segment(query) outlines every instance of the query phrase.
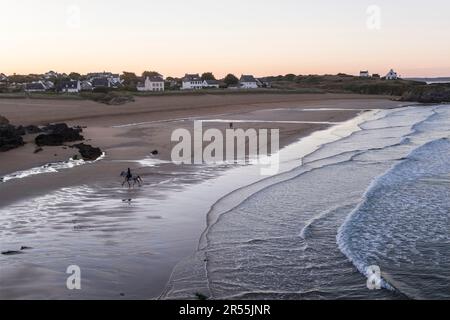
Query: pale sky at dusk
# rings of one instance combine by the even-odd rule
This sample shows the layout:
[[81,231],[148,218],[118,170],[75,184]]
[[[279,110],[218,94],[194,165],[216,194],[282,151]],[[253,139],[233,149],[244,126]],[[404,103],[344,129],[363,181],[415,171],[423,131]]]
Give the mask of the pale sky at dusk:
[[[167,1],[131,0],[124,1],[112,0],[0,0],[0,73],[42,73],[51,69],[59,72],[128,71],[140,73],[144,70],[156,70],[167,76],[179,76],[189,73],[212,71],[219,77],[229,72],[237,74],[250,73],[259,76],[292,73],[299,74],[344,72],[356,74],[366,68],[371,72],[384,74],[392,67],[403,76],[450,76],[450,1],[446,0],[374,0],[319,0],[311,1],[289,0],[268,1],[264,0],[233,0],[223,1],[201,0],[171,0]],[[380,30],[368,28],[367,23],[369,16],[366,11],[370,5],[377,5],[381,10]]]

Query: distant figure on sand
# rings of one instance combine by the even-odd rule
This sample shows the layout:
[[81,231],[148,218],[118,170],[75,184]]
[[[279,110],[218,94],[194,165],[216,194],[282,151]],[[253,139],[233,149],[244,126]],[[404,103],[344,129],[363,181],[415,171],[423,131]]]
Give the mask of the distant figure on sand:
[[129,188],[133,187],[134,188],[137,182],[140,188],[144,180],[138,175],[133,175],[130,168],[128,168],[127,171],[123,171],[120,176],[123,177],[124,177],[124,182],[122,183],[122,187],[126,184],[124,183],[128,183]]

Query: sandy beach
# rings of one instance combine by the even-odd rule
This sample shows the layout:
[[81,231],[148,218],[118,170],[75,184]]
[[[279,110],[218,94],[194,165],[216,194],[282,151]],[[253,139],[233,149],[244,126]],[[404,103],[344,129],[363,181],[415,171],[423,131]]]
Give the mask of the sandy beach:
[[[260,95],[164,97],[138,98],[136,102],[120,106],[110,106],[88,101],[38,100],[0,100],[0,113],[16,125],[42,125],[50,123],[65,122],[73,126],[85,127],[84,134],[87,143],[100,147],[107,155],[107,159],[98,165],[82,167],[60,174],[30,177],[24,181],[17,180],[1,186],[3,194],[8,195],[0,199],[0,205],[10,202],[22,197],[44,192],[56,188],[105,179],[111,179],[124,169],[124,165],[114,161],[144,159],[154,150],[158,150],[158,159],[169,161],[172,147],[176,144],[170,142],[171,134],[175,129],[184,128],[192,131],[192,119],[269,120],[267,121],[288,120],[311,122],[339,122],[347,120],[364,110],[393,108],[402,104],[387,97],[338,94],[314,95],[272,95],[264,94]],[[50,163],[67,160],[75,154],[74,150],[66,147],[45,147],[42,153],[34,154],[35,147],[33,140],[35,136],[29,135],[24,139],[27,143],[24,147],[0,154],[1,159],[0,176],[7,174],[40,166]],[[280,148],[314,131],[328,126],[327,124],[239,123],[236,128],[253,128],[280,129]],[[203,126],[217,128],[222,130],[228,128],[228,123],[210,123]],[[304,109],[317,109],[313,112],[301,111]]]
[[[215,95],[176,97],[140,97],[134,103],[118,106],[108,106],[89,101],[25,100],[0,100],[0,114],[16,125],[43,125],[48,123],[65,122],[72,126],[82,126],[87,143],[100,148],[106,153],[106,158],[94,163],[8,181],[0,184],[0,209],[7,209],[10,214],[19,215],[25,206],[35,202],[42,211],[42,221],[21,222],[41,229],[39,238],[33,235],[39,230],[22,230],[14,240],[4,241],[0,249],[10,251],[15,243],[37,248],[19,256],[0,257],[2,265],[12,263],[1,271],[2,298],[32,298],[44,299],[61,295],[65,298],[157,298],[164,289],[172,270],[179,261],[193,252],[206,224],[206,215],[212,204],[233,189],[217,192],[212,189],[216,178],[229,170],[229,166],[210,168],[170,164],[170,153],[174,144],[170,140],[171,133],[179,127],[192,131],[193,120],[208,120],[203,127],[225,130],[230,122],[235,122],[235,128],[280,129],[280,148],[285,147],[312,133],[346,121],[369,110],[397,108],[401,104],[386,97],[374,96],[328,94],[320,95],[256,95]],[[128,270],[127,276],[120,280],[110,278],[112,274],[98,274],[99,270],[92,270],[89,289],[77,295],[70,294],[56,285],[65,272],[61,268],[71,255],[60,251],[57,255],[62,261],[54,262],[51,257],[64,248],[48,248],[49,242],[68,244],[63,238],[79,237],[86,235],[86,245],[101,250],[106,246],[112,262],[116,261],[122,270]],[[25,136],[26,146],[0,154],[0,176],[68,159],[74,155],[74,150],[67,147],[44,147],[44,151],[34,155],[33,135]],[[145,241],[158,244],[158,249],[148,247],[149,252],[127,253],[128,259],[113,260],[114,246],[125,245],[128,231],[140,234],[136,247],[145,248]],[[147,215],[144,224],[141,217],[126,217],[132,221],[123,232],[116,227],[100,228],[107,222],[114,225],[131,209],[121,201],[130,197],[149,209],[141,215]],[[121,180],[118,174],[129,166],[145,179],[144,188],[129,191],[120,187]],[[84,211],[86,221],[78,225],[80,213],[73,213],[66,207],[45,208],[47,201],[82,207],[92,202],[92,207],[86,207]],[[193,185],[201,185],[209,181],[211,193],[207,199],[186,198],[191,193],[199,196],[199,191],[191,191]],[[194,211],[180,215],[175,208],[190,202]],[[83,187],[101,195],[101,203],[95,196],[84,198]],[[101,243],[90,243],[87,239],[96,233],[100,232]],[[183,199],[174,207],[166,208],[169,215],[162,211],[169,198],[171,207],[176,199]],[[23,272],[39,275],[35,281],[22,277]],[[83,259],[90,269],[98,262]],[[71,196],[82,192],[83,203]],[[141,286],[136,284],[141,275],[147,275]],[[29,260],[35,251],[38,256],[34,263]],[[62,220],[58,220],[59,210],[64,212]],[[110,280],[118,281],[116,286],[110,287]],[[158,155],[154,157],[149,154],[158,149]],[[157,222],[146,229],[148,222]],[[45,291],[40,281],[46,281]],[[135,264],[140,258],[139,269]],[[154,249],[159,253],[148,253]],[[127,291],[125,296],[118,294]]]

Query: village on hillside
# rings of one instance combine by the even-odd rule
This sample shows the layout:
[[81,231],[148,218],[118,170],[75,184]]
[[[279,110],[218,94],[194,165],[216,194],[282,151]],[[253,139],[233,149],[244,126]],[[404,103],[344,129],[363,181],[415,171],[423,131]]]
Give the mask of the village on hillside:
[[[8,76],[0,72],[0,93],[15,93],[19,92],[32,93],[70,93],[74,94],[82,92],[105,92],[111,90],[120,90],[140,92],[155,92],[174,91],[178,90],[189,91],[207,89],[241,89],[248,90],[262,88],[271,88],[273,77],[258,78],[252,75],[243,75],[239,78],[232,74],[228,74],[225,78],[218,80],[210,71],[202,74],[185,74],[183,78],[166,77],[154,71],[144,72],[140,77],[131,72],[124,72],[121,74],[117,74],[109,72],[100,72],[90,73],[83,75],[74,72],[69,74],[50,71],[44,74],[16,75],[16,74]],[[390,80],[396,80],[400,78],[395,71],[391,69],[384,78],[377,74],[370,75],[368,71],[361,71],[359,77],[362,78],[374,78]]]

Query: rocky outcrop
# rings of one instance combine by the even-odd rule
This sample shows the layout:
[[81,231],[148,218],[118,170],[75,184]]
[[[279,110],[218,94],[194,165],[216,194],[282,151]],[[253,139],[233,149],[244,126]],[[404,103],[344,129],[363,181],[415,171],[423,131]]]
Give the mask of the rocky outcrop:
[[33,125],[31,125],[24,127],[24,128],[27,134],[33,134],[42,133],[43,131],[42,129],[37,126]]
[[37,146],[59,146],[67,142],[81,141],[85,138],[81,135],[82,129],[80,128],[72,128],[68,127],[66,123],[60,123],[58,124],[54,124],[46,126],[42,130],[48,133],[39,135],[35,138],[35,142]]
[[9,124],[9,120],[6,118],[2,116],[0,116],[0,125],[4,125]]
[[87,161],[92,161],[98,159],[103,154],[101,149],[82,143],[74,145],[71,147],[77,148],[82,158]]
[[135,102],[134,97],[130,96],[116,96],[104,102],[107,104],[112,105],[120,105],[132,102]]
[[24,145],[24,142],[21,133],[20,129],[18,130],[15,126],[8,124],[2,124],[4,125],[0,125],[0,152],[3,152],[11,150],[19,147]]
[[422,86],[409,90],[401,96],[401,101],[414,101],[424,103],[435,103],[450,102],[450,85],[446,85],[440,84],[442,85],[432,85]]
[[92,100],[101,103],[109,105],[120,105],[135,101],[134,97],[131,95],[126,94],[117,92],[108,92],[106,93],[94,92],[92,93],[83,93],[82,95],[84,98]]

